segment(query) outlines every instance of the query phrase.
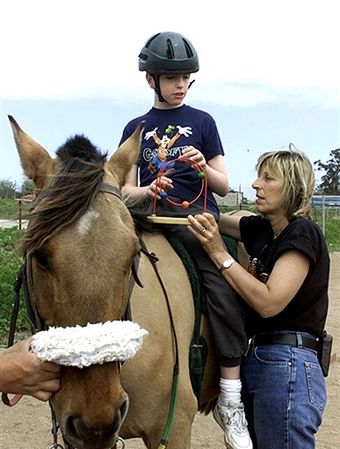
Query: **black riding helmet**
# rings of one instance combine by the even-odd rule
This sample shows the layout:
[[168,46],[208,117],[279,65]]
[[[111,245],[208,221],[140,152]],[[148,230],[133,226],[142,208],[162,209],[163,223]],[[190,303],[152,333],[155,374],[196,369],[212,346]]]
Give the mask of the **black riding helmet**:
[[155,89],[159,97],[160,101],[164,101],[159,88],[159,79],[160,75],[169,74],[176,74],[193,73],[199,71],[199,62],[197,53],[194,47],[188,39],[179,33],[173,32],[162,32],[154,35],[147,40],[139,55],[139,70],[148,72],[154,77],[156,87]]
[[173,32],[161,32],[152,36],[145,44],[139,55],[139,70],[148,72],[154,75],[192,73],[199,71],[199,64],[197,52],[189,40],[181,34]]

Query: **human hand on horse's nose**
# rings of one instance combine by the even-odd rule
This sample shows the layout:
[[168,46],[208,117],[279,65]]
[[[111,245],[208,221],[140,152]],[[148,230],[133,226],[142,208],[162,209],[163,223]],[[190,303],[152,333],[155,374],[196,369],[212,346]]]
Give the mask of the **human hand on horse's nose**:
[[49,399],[53,393],[59,390],[60,386],[60,367],[53,363],[47,362],[43,362],[34,354],[30,350],[31,338],[21,341],[19,341],[2,353],[0,362],[1,366],[1,378],[0,387],[3,392],[24,395],[30,395],[38,399],[45,401]]
[[55,378],[57,379],[52,379],[48,381],[43,382],[41,385],[39,390],[35,392],[31,393],[32,396],[42,401],[48,401],[53,395],[55,393],[60,390],[61,383],[60,378]]
[[61,384],[60,377],[61,373],[61,369],[59,365],[49,362],[42,362],[34,353],[30,353],[32,359],[29,368],[29,372],[26,381],[27,394],[28,394],[40,400],[45,401],[49,400],[55,392],[59,391]]

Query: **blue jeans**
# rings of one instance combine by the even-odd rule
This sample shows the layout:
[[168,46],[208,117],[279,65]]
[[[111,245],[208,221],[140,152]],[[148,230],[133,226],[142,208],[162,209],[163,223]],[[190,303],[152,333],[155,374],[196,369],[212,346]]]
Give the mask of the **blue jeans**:
[[243,399],[250,433],[253,441],[254,449],[315,449],[315,435],[322,421],[322,416],[326,403],[326,390],[325,381],[317,358],[317,354],[315,350],[285,345],[267,345],[255,347],[251,344],[242,368]]

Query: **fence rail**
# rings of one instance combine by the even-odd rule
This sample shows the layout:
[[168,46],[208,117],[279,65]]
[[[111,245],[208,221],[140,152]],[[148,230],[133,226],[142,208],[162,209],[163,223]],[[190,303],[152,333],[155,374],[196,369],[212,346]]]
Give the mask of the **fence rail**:
[[325,232],[326,223],[330,209],[336,212],[336,216],[340,215],[340,196],[332,195],[313,195],[311,203],[313,209],[314,215],[313,213],[315,219],[321,212],[321,217],[319,217],[319,222],[321,222],[321,226],[324,236]]
[[314,195],[312,198],[312,207],[330,207],[334,208],[340,207],[340,195]]

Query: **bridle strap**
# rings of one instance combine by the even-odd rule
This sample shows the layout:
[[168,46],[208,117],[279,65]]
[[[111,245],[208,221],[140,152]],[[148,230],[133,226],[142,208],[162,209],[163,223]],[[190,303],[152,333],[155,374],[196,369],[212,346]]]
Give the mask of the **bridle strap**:
[[122,200],[122,194],[120,190],[116,187],[112,185],[106,183],[102,183],[99,190],[100,192],[113,194],[115,196],[121,200]]
[[16,279],[13,284],[14,294],[15,292],[11,319],[9,333],[8,337],[7,346],[8,347],[12,346],[14,342],[16,324],[19,310],[20,298],[20,292],[23,281],[23,278],[24,264],[18,271]]
[[[16,279],[13,284],[13,288],[15,293],[11,319],[7,345],[8,348],[12,346],[14,342],[15,332],[19,308],[20,300],[20,292],[23,280],[23,274],[24,266],[22,266],[18,272]],[[1,396],[3,403],[8,406],[13,406],[21,399],[22,395],[18,395],[18,394],[11,398],[9,397],[8,393],[3,392]]]
[[[131,314],[129,309],[130,307],[130,299],[135,282],[139,287],[143,288],[143,285],[139,278],[137,273],[139,264],[139,258],[140,254],[138,253],[134,258],[132,262],[131,271],[132,275],[130,279],[129,292],[128,296],[129,300],[128,307],[124,317],[128,318]],[[107,193],[111,194],[115,196],[122,201],[122,194],[120,190],[116,187],[107,183],[102,183],[99,190],[100,192]]]
[[32,334],[45,329],[45,327],[36,307],[32,299],[33,285],[32,261],[32,257],[31,253],[28,253],[25,258],[25,262],[23,274],[23,289],[24,295],[27,314],[27,319],[31,326],[31,330]]

